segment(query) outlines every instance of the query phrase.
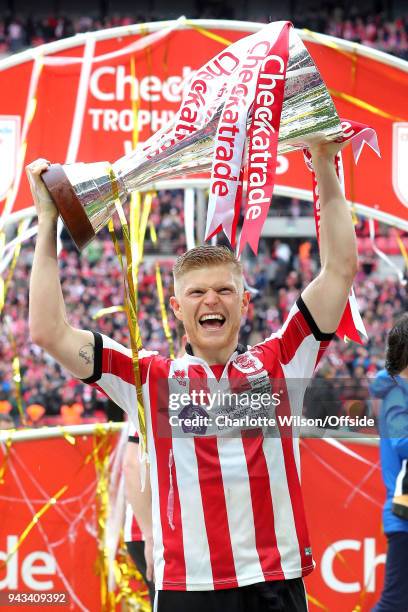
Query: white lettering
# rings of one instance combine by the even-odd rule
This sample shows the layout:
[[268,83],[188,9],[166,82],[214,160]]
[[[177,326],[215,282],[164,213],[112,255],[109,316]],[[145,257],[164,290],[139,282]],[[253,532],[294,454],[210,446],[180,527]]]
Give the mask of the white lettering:
[[120,65],[116,67],[112,66],[103,66],[98,68],[91,74],[90,81],[90,89],[92,96],[98,100],[106,102],[119,101],[128,101],[141,99],[148,102],[159,102],[161,99],[171,103],[179,103],[182,99],[182,83],[190,75],[192,71],[191,67],[187,66],[183,67],[183,75],[170,75],[164,81],[158,75],[151,75],[145,76],[139,80],[136,76],[134,77],[129,73],[124,65]]
[[[116,100],[122,101],[126,99],[129,100],[137,100],[139,96],[138,89],[138,83],[137,79],[130,74],[125,74],[125,67],[122,65],[117,67],[116,76]],[[126,92],[126,85],[129,85],[129,92]]]
[[6,562],[6,575],[0,582],[0,590],[8,589],[9,590],[14,590],[18,588],[18,549],[9,559],[9,556],[16,546],[18,541],[17,536],[13,535],[7,536],[7,548],[6,552],[0,551],[0,562]]
[[119,118],[118,125],[120,130],[122,131],[129,132],[133,130],[134,118],[134,114],[132,110],[128,109],[124,109],[117,114],[119,114]]
[[[27,587],[33,590],[40,590],[44,591],[53,589],[55,583],[51,580],[40,581],[35,579],[33,575],[51,575],[56,573],[56,562],[54,557],[47,553],[40,551],[34,551],[27,556],[23,562],[22,567],[22,578]],[[42,565],[35,565],[36,561],[41,561]]]
[[[334,561],[337,555],[344,551],[349,550],[359,552],[362,548],[362,543],[358,540],[346,539],[335,542],[324,551],[321,561],[321,571],[323,579],[332,590],[342,593],[356,593],[362,590],[360,582],[346,582],[336,577],[334,571]],[[375,538],[365,538],[363,541],[363,550],[364,558],[363,562],[364,576],[364,585],[367,592],[374,593],[376,589],[376,569],[378,565],[385,564],[387,554],[383,553],[376,555],[376,542]]]
[[[120,110],[112,109],[105,109],[89,108],[89,113],[91,117],[91,125],[93,130],[133,132],[134,123],[134,112],[130,109],[124,109]],[[142,109],[137,113],[138,129],[140,133],[145,126],[150,126],[152,131],[155,132],[165,125],[170,122],[174,115],[174,111],[164,110],[150,110]]]
[[100,128],[100,121],[99,121],[103,113],[103,109],[92,109],[94,108],[88,110],[92,118],[92,129],[95,130],[99,130]]
[[344,550],[348,550],[359,551],[361,547],[361,542],[354,540],[348,540],[346,539],[335,542],[325,550],[321,560],[321,570],[322,576],[327,585],[333,590],[342,593],[355,593],[361,591],[361,586],[359,582],[345,582],[340,580],[334,575],[333,564],[334,560],[339,553]]
[[100,87],[99,80],[102,76],[115,74],[115,68],[110,66],[104,66],[99,68],[93,72],[90,78],[90,90],[93,96],[97,99],[103,101],[114,101],[114,92],[109,93],[101,90]]
[[[54,589],[54,580],[37,580],[34,576],[45,575],[50,576],[56,574],[56,561],[54,556],[43,551],[33,551],[23,560],[21,568],[21,578],[23,583],[32,590],[43,591]],[[6,562],[5,566],[6,570],[5,576],[0,581],[0,590],[15,590],[19,589],[18,570],[19,556],[22,552],[15,549],[19,538],[15,535],[9,535],[7,538],[7,547],[6,551],[0,551],[0,562]]]
[[140,99],[148,101],[156,102],[160,100],[160,94],[162,87],[162,81],[156,76],[153,75],[142,78],[140,85]]
[[118,131],[118,125],[117,127],[118,119],[118,111],[117,111],[113,109],[108,109],[104,112],[103,119],[103,130],[108,131]]
[[376,569],[379,564],[385,564],[386,560],[386,554],[384,553],[376,555],[376,542],[374,538],[364,538],[364,583],[368,592],[374,593],[376,589]]
[[182,78],[177,76],[173,76],[164,81],[163,84],[162,91],[164,99],[170,102],[174,102],[174,103],[178,102],[181,98],[181,88]]

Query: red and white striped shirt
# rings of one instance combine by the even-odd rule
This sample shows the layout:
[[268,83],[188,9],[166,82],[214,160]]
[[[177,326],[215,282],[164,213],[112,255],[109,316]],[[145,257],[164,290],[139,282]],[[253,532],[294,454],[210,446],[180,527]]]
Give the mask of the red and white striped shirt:
[[[172,361],[159,355],[145,353],[140,357],[152,493],[155,580],[157,590],[207,590],[233,588],[267,581],[300,577],[309,574],[314,566],[304,512],[300,482],[299,438],[291,436],[291,426],[281,426],[276,437],[248,436],[244,431],[237,437],[204,436],[180,437],[175,435],[169,425],[166,437],[158,425],[163,415],[157,410],[163,380],[189,385],[194,378],[215,379],[214,371],[203,359],[187,354]],[[223,369],[222,378],[231,387],[240,380],[254,381],[259,375],[281,380],[284,387],[286,379],[300,379],[300,392],[288,392],[287,399],[278,407],[282,414],[299,414],[306,385],[332,336],[320,332],[303,301],[300,297],[281,330],[263,342],[249,349],[241,356],[235,351]],[[137,421],[136,399],[131,352],[107,337],[95,334],[95,373],[86,382],[95,384]]]

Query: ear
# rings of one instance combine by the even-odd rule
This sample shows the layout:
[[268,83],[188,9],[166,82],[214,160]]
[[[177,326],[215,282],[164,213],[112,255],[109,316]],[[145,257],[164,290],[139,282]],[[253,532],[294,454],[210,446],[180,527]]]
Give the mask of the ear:
[[182,312],[181,311],[181,307],[176,297],[175,296],[171,296],[169,302],[175,316],[175,317],[181,321],[183,320]]
[[243,293],[241,307],[241,314],[243,315],[247,313],[249,305],[251,295],[249,291],[244,291]]

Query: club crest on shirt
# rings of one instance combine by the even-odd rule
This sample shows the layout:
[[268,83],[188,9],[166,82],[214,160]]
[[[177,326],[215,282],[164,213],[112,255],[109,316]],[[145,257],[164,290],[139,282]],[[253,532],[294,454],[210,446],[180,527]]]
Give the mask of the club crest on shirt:
[[206,433],[208,425],[209,415],[203,406],[195,406],[190,404],[182,409],[178,416],[180,422],[182,426],[182,429],[185,434],[192,434],[202,436]]
[[264,366],[260,360],[256,356],[249,352],[246,352],[236,357],[232,363],[235,368],[244,374],[253,374],[264,370]]
[[184,370],[175,370],[173,375],[172,378],[176,379],[178,383],[182,386],[186,387],[187,383],[186,376],[186,374]]

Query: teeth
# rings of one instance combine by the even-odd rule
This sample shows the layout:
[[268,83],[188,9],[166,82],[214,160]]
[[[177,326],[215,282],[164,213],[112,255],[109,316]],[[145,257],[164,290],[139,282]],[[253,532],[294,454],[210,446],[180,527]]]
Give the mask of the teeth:
[[201,317],[200,318],[200,322],[203,322],[207,320],[217,320],[224,321],[225,319],[226,318],[222,315],[218,314],[208,314]]

